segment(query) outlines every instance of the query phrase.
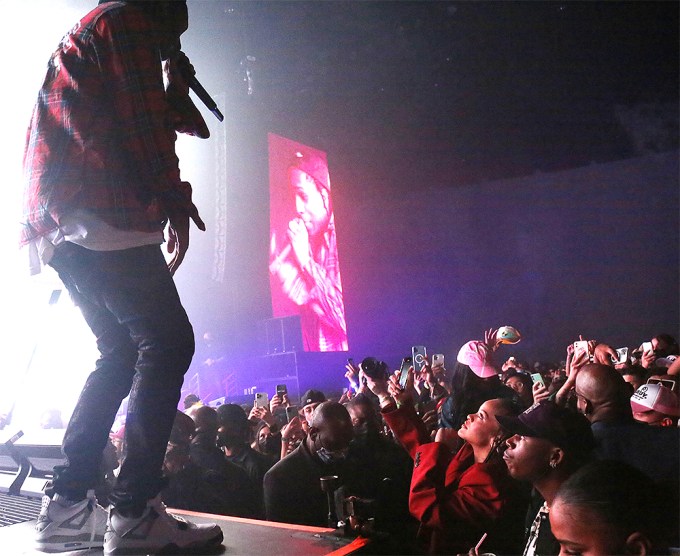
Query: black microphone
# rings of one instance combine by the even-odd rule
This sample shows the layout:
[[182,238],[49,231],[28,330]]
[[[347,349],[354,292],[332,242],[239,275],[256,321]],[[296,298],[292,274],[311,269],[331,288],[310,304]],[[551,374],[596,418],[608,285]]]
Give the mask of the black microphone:
[[[204,104],[216,117],[221,123],[224,119],[224,117],[217,106],[215,102],[209,94],[203,87],[197,79],[194,72],[194,74],[189,76],[189,72],[185,66],[180,64],[179,69],[182,73],[189,87],[198,97]],[[179,49],[182,45],[178,44],[168,53],[167,57],[180,55],[184,57],[190,66],[189,58]]]
[[217,106],[217,105],[206,90],[202,86],[195,76],[188,76],[187,82],[189,87],[216,117],[221,123],[224,119],[224,117]]

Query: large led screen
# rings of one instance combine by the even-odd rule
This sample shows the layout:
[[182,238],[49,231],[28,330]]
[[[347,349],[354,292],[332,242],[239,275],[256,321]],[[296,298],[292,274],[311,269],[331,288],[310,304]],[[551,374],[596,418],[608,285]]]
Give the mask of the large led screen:
[[329,174],[326,153],[275,134],[269,134],[270,214],[270,250],[269,269],[273,316],[277,318],[299,315],[304,349],[308,351],[344,351],[348,349],[346,323]]

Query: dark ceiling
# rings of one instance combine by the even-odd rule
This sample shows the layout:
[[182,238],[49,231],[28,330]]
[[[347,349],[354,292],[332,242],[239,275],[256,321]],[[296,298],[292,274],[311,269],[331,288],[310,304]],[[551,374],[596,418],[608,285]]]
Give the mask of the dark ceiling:
[[[290,132],[327,150],[342,152],[354,160],[377,156],[385,162],[394,158],[426,161],[465,182],[565,168],[640,154],[631,125],[656,126],[657,139],[651,150],[677,149],[678,66],[678,2],[416,2],[189,1],[193,37],[201,44],[189,53],[199,68],[204,64],[216,69],[211,82],[248,100],[265,124],[284,133]],[[252,95],[246,93],[244,59],[251,55]]]

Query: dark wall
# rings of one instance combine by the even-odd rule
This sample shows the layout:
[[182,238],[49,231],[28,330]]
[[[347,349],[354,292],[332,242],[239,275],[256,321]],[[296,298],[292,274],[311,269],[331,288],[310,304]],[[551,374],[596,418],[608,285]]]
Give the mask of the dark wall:
[[580,334],[620,346],[634,344],[663,331],[678,335],[678,155],[672,153],[462,188],[417,190],[397,198],[358,199],[337,216],[344,272],[351,346],[356,353],[373,352],[388,358],[394,366],[412,343],[421,343],[454,357],[459,346],[467,340],[480,337],[484,329],[511,323],[522,331],[526,339],[513,351],[532,359],[560,359],[566,345]]
[[[516,347],[503,349],[502,355],[514,355],[532,360],[558,360],[564,358],[564,348],[581,334],[620,346],[636,345],[662,331],[678,336],[679,231],[678,200],[678,152],[673,152],[553,173],[463,187],[445,187],[416,183],[408,193],[391,194],[378,181],[362,182],[354,169],[329,152],[350,346],[350,354],[304,354],[299,358],[301,390],[313,385],[329,389],[342,387],[345,358],[376,355],[396,367],[413,344],[425,344],[431,352],[442,352],[452,362],[461,343],[482,336],[485,328],[509,324],[518,327],[526,339]],[[233,372],[247,383],[259,373],[252,358],[265,350],[258,332],[262,319],[271,317],[267,275],[267,236],[266,137],[234,148],[230,155],[228,250],[228,272],[221,284],[208,279],[216,238],[209,233],[194,240],[204,260],[193,259],[191,269],[177,279],[199,337],[208,328],[219,337],[211,352],[225,358],[224,372]],[[200,340],[194,370],[205,355]]]

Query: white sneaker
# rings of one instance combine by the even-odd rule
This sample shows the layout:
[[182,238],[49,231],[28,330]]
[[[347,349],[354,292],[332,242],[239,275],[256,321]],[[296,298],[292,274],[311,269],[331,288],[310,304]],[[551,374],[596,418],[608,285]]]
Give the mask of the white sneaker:
[[221,546],[223,539],[223,532],[217,524],[196,524],[167,513],[159,495],[153,499],[148,501],[147,506],[139,518],[128,518],[121,515],[114,508],[110,509],[104,544],[104,555],[112,555],[162,553],[186,554],[192,552],[204,551]]
[[89,490],[85,499],[75,502],[69,500],[57,494],[52,498],[44,496],[42,500],[42,507],[36,524],[35,549],[45,552],[63,552],[102,547],[106,528],[107,516],[106,510],[98,504],[93,490]]

